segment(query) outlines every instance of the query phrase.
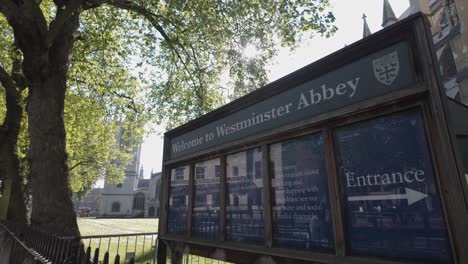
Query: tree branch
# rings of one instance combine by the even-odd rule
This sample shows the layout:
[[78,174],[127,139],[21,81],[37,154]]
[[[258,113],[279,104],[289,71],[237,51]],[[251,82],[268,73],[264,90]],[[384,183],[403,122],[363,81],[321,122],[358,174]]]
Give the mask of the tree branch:
[[83,7],[84,10],[86,10],[99,7],[100,6],[107,2],[107,0],[85,0]]
[[4,0],[0,0],[0,11],[7,19],[14,32],[15,42],[21,50],[24,56],[23,67],[23,72],[28,78],[35,76],[40,78],[46,71],[44,66],[47,62],[47,56],[42,56],[47,48],[44,46],[47,35],[47,22],[37,0],[24,0],[20,1]]
[[12,18],[18,11],[18,6],[14,4],[14,2],[10,0],[0,0],[0,13],[4,14],[7,19]]
[[78,162],[69,168],[68,171],[69,172],[79,166],[87,164],[92,163],[95,161],[91,159],[90,160],[86,160]]
[[4,88],[8,93],[14,94],[17,92],[16,87],[16,85],[13,79],[12,78],[2,66],[0,64],[0,82]]
[[[7,112],[4,120],[2,124],[0,124],[0,146],[3,146],[10,136],[11,137],[19,133],[19,123],[17,123],[18,113],[20,93],[17,89],[15,83],[13,79],[7,72],[0,64],[0,87],[3,86],[6,92],[6,102]],[[19,109],[19,110],[21,114],[21,110]]]
[[48,48],[55,40],[55,39],[61,30],[67,19],[76,12],[79,12],[79,8],[83,5],[83,0],[73,0],[69,3],[62,6],[56,2],[57,6],[57,14],[55,18],[50,24],[49,30],[47,35],[46,44]]
[[28,81],[22,72],[22,62],[21,57],[22,57],[19,50],[15,44],[15,50],[14,48],[15,55],[13,59],[13,61],[11,75],[16,85],[16,87],[19,91],[21,93],[25,88],[29,86],[29,82]]
[[[177,43],[174,42],[169,36],[158,22],[158,16],[150,11],[144,7],[139,5],[132,1],[128,0],[107,0],[106,3],[117,8],[127,10],[141,15],[150,22],[152,26],[156,29],[167,43],[172,51],[175,52],[176,56],[183,66],[189,76],[192,80],[194,79],[190,70],[187,64],[183,59],[180,53],[176,47]],[[179,45],[177,45],[183,50],[185,48]]]
[[130,101],[127,105],[128,108],[132,110],[136,113],[140,113],[136,107],[136,106],[135,102],[133,98],[124,94],[122,94],[118,93],[114,91],[111,93],[119,97],[124,98]]

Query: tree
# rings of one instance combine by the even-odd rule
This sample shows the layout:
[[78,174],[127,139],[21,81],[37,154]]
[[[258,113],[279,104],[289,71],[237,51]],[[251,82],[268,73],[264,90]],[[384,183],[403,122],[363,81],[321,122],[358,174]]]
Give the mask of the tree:
[[[327,35],[336,30],[331,24],[335,18],[327,10],[328,0],[310,2],[305,0],[287,1],[266,0],[236,1],[214,0],[210,1],[106,0],[54,0],[53,4],[49,1],[25,0],[0,0],[0,10],[13,30],[15,43],[22,54],[22,72],[28,84],[29,92],[27,103],[27,111],[30,142],[28,155],[33,198],[31,223],[58,235],[74,235],[79,234],[70,196],[69,177],[64,119],[65,96],[70,83],[68,79],[74,44],[87,37],[86,21],[120,27],[120,33],[125,39],[122,47],[117,47],[125,58],[141,60],[137,65],[147,66],[152,74],[146,74],[143,68],[139,73],[142,81],[152,84],[151,91],[152,105],[161,121],[168,121],[170,125],[198,116],[219,105],[222,100],[219,90],[227,86],[220,81],[224,73],[229,75],[238,91],[263,84],[266,80],[265,63],[274,55],[277,42],[287,46],[293,46],[304,31],[318,32]],[[253,45],[261,51],[257,57],[249,59],[242,57],[242,51],[248,45]],[[100,30],[105,35],[106,27]],[[127,94],[120,94],[124,98],[128,98]]]
[[[69,86],[65,99],[64,116],[67,144],[66,148],[68,156],[71,189],[75,197],[80,198],[92,189],[94,183],[99,179],[104,179],[108,182],[121,182],[125,176],[124,171],[131,158],[130,152],[132,145],[119,145],[114,136],[124,127],[126,134],[139,138],[145,121],[144,108],[138,98],[139,87],[135,80],[125,70],[120,67],[122,63],[118,62],[116,67],[109,68],[104,60],[96,59],[89,63],[89,59],[84,54],[92,53],[101,58],[110,58],[115,57],[115,49],[100,49],[98,53],[91,51],[88,43],[100,43],[107,46],[111,43],[118,43],[118,39],[111,34],[105,37],[101,34],[88,34],[87,42],[81,42],[74,48],[74,60],[71,68]],[[0,132],[0,165],[0,174],[4,180],[8,179],[13,181],[13,190],[7,219],[19,222],[26,222],[26,197],[29,197],[28,163],[26,158],[29,147],[29,140],[27,134],[27,118],[22,116],[24,105],[24,99],[27,95],[26,83],[21,72],[21,57],[14,53],[7,56],[0,56],[0,115]],[[0,17],[1,30],[0,49],[16,52],[12,33],[6,21]],[[22,81],[22,87],[18,87],[16,80]],[[94,72],[97,78],[92,78],[90,72]],[[10,74],[4,69],[12,69]]]

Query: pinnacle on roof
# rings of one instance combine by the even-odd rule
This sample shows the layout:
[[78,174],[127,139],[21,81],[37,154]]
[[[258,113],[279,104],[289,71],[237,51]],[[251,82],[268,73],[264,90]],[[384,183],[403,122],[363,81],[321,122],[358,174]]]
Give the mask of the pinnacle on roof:
[[363,21],[363,38],[364,38],[372,34],[367,23],[366,18],[367,17],[364,13],[362,17]]
[[388,0],[384,0],[383,5],[384,3],[383,10],[383,14],[382,27],[386,27],[398,21],[392,8]]

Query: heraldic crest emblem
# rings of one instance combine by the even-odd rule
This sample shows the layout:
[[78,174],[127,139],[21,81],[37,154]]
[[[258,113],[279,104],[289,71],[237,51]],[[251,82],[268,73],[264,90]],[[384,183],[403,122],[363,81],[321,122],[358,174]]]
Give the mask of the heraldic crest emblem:
[[378,81],[386,85],[391,85],[399,74],[399,62],[398,55],[397,51],[395,51],[373,60],[373,67],[374,75]]

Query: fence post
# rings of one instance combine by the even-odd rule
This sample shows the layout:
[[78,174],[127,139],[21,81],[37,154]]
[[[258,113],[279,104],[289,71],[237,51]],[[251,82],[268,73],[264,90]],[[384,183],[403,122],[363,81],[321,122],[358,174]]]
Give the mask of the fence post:
[[54,237],[54,241],[55,241],[53,249],[53,253],[51,259],[51,261],[55,261],[58,262],[59,249],[59,245],[61,240],[59,237]]
[[15,240],[13,236],[12,241],[13,241],[12,243],[10,255],[10,262],[15,263],[13,262],[15,258],[16,244],[16,242],[17,244],[16,239]]
[[109,262],[109,252],[107,251],[104,256],[103,263],[104,264],[108,264]]
[[159,238],[157,238],[157,252],[155,258],[157,259],[157,263],[160,264],[166,264],[166,260],[167,256],[166,254],[167,248],[166,244],[162,241],[159,240]]
[[87,264],[90,264],[91,252],[91,248],[89,245],[86,251],[85,259],[85,263]]
[[93,261],[93,263],[98,263],[99,259],[99,248],[96,248],[95,251]]
[[39,251],[41,255],[44,256],[44,252],[43,254],[45,247],[45,239],[43,235],[41,234],[39,234],[39,237],[38,242],[39,240],[38,253]]
[[46,241],[46,246],[45,255],[47,259],[50,259],[50,254],[53,240],[49,237],[45,236],[47,243]]
[[114,264],[120,264],[120,256],[118,253],[115,257]]

